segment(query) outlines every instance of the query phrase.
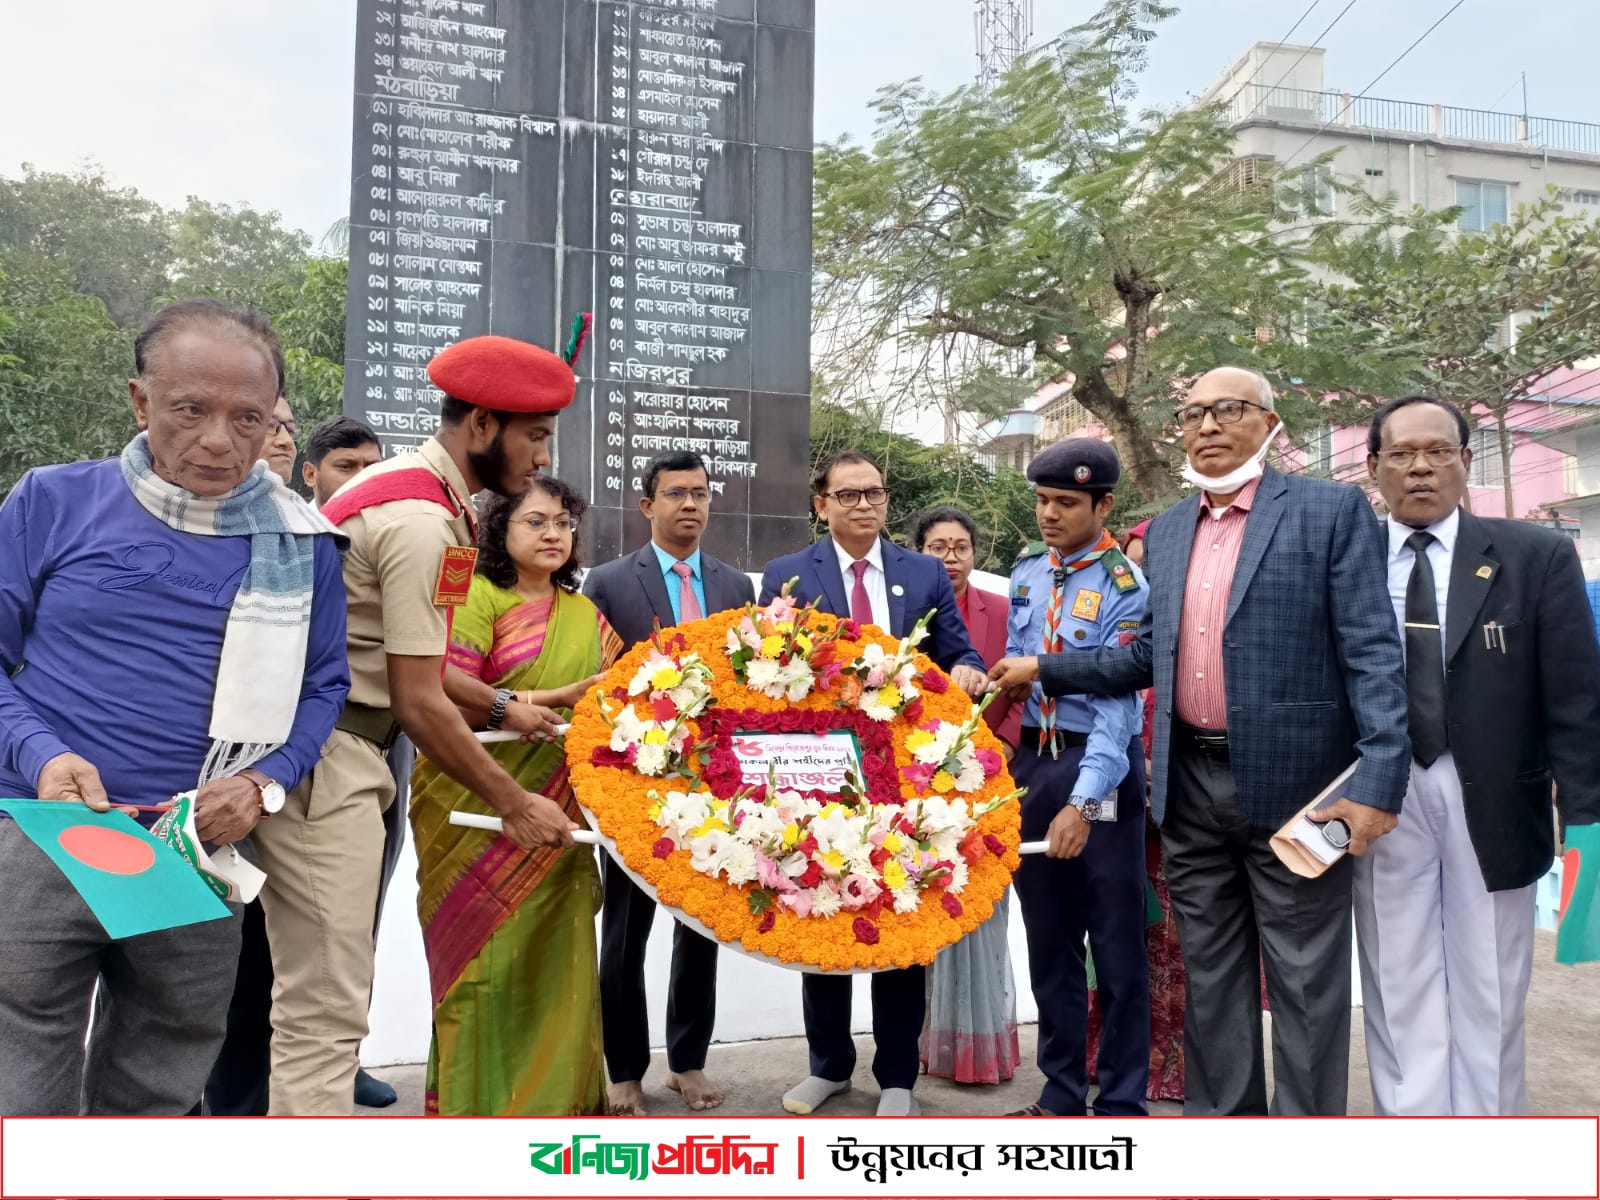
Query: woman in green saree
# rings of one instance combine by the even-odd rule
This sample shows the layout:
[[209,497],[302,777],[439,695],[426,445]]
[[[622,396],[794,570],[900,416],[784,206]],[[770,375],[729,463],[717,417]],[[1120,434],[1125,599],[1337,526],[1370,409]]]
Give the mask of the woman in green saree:
[[[419,906],[433,1002],[433,1034],[426,1081],[426,1112],[441,1115],[587,1115],[605,1112],[606,1096],[594,922],[602,894],[593,850],[585,845],[524,851],[504,836],[448,824],[452,809],[494,815],[489,806],[419,756],[413,777],[410,815],[419,861]],[[620,652],[620,642],[591,602],[577,592],[577,524],[586,502],[561,481],[540,475],[517,500],[492,499],[482,515],[479,560],[468,600],[454,615],[446,678],[447,693],[455,672],[516,692],[518,702],[569,710]],[[582,825],[560,742],[506,742],[489,749],[519,784],[554,801]]]

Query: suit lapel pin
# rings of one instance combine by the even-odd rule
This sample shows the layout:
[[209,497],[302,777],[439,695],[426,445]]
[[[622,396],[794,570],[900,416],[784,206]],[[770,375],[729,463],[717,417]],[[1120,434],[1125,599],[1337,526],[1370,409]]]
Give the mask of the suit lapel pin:
[[904,594],[904,590],[903,586],[896,584],[891,589],[892,594],[897,597],[902,597]]
[[1491,566],[1485,565],[1479,567],[1476,572],[1477,578],[1484,579],[1489,579],[1493,572]]

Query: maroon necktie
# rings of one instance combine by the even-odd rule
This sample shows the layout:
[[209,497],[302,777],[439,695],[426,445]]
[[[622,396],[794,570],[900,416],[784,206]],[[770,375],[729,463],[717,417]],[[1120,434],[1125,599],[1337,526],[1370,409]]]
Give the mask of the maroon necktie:
[[851,595],[851,618],[862,625],[871,624],[875,622],[872,606],[865,584],[865,575],[871,564],[866,560],[857,560],[850,565],[855,577]]

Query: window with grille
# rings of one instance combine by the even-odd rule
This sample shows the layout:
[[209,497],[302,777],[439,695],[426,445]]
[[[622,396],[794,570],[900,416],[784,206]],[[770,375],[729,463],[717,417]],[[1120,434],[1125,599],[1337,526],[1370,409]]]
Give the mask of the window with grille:
[[1478,428],[1472,432],[1469,442],[1473,455],[1469,479],[1469,486],[1480,488],[1500,488],[1504,486],[1499,437],[1499,431],[1495,428]]

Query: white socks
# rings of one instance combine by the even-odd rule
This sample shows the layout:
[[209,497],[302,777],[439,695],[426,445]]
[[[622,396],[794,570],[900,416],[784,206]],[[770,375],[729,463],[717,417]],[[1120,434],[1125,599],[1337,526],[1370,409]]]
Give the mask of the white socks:
[[785,1111],[798,1115],[808,1115],[833,1096],[851,1090],[851,1081],[834,1082],[815,1076],[809,1076],[784,1095],[782,1105]]
[[882,1090],[876,1112],[876,1116],[919,1116],[920,1108],[910,1089],[896,1088],[887,1088]]

